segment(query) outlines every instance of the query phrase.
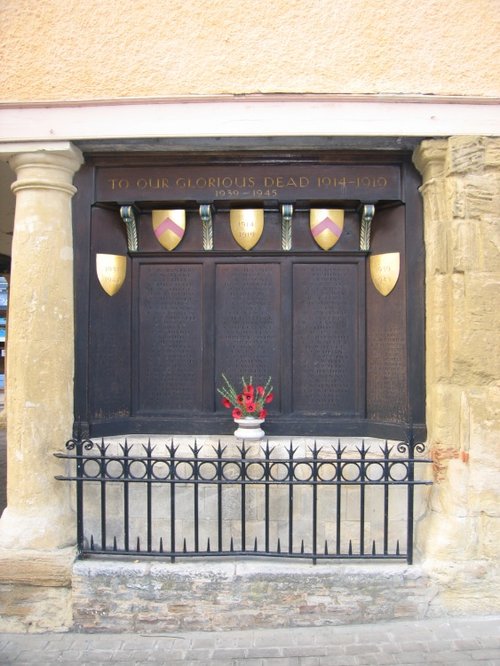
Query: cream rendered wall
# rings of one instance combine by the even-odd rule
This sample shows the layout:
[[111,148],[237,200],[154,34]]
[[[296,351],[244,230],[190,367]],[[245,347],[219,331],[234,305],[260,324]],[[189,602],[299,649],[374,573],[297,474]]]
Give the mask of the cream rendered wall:
[[445,95],[494,97],[500,94],[498,66],[500,59],[500,13],[498,0],[341,0],[280,0],[273,2],[254,0],[84,0],[47,0],[40,4],[30,0],[1,0],[0,9],[1,40],[0,45],[0,102],[58,101],[258,93],[299,93]]

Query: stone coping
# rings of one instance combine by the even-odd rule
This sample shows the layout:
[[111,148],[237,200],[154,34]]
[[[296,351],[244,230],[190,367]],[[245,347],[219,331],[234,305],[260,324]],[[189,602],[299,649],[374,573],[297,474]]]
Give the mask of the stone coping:
[[219,631],[241,629],[349,624],[403,618],[419,619],[425,617],[436,591],[428,575],[417,566],[389,563],[295,563],[252,559],[185,562],[172,563],[140,559],[128,562],[117,559],[91,559],[76,562],[73,568],[73,616],[75,629],[87,631],[124,631],[153,632],[180,630]]

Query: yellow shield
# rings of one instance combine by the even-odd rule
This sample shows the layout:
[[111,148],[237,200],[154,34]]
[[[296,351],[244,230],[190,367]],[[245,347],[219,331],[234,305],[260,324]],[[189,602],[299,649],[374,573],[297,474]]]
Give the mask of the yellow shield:
[[245,250],[249,250],[255,246],[259,240],[262,234],[264,226],[264,211],[261,209],[235,209],[230,211],[230,225],[233,236],[237,243]]
[[110,296],[114,295],[119,291],[123,284],[126,276],[126,256],[121,255],[101,254],[96,254],[96,271],[99,282],[104,291]]
[[383,296],[387,296],[394,288],[398,280],[400,272],[400,252],[394,252],[377,255],[373,255],[369,257],[371,279],[375,287]]
[[310,228],[314,239],[319,246],[326,251],[330,250],[338,241],[342,233],[344,225],[344,210],[340,209],[310,209]]
[[152,222],[155,235],[160,244],[169,251],[173,250],[180,242],[184,236],[186,223],[184,209],[174,209],[170,210],[152,210]]

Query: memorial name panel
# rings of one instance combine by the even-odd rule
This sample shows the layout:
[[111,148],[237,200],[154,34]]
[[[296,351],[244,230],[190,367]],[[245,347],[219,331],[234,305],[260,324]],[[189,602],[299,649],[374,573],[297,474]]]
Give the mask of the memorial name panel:
[[367,416],[374,420],[398,422],[406,420],[408,415],[408,369],[407,344],[405,332],[406,322],[406,310],[404,288],[404,280],[400,279],[391,293],[386,297],[381,296],[369,281],[367,285],[367,365],[368,369],[367,384]]
[[119,293],[111,299],[102,289],[100,285],[95,285],[92,290],[94,307],[90,314],[89,365],[89,385],[90,413],[92,417],[98,419],[129,415],[130,405],[130,313],[128,285],[124,285]]
[[202,355],[203,343],[202,294],[203,268],[201,264],[150,264],[144,263],[140,265],[139,286],[139,309],[137,363],[138,389],[138,411],[155,413],[188,412],[202,409]]
[[367,405],[368,417],[375,420],[396,422],[405,420],[408,414],[407,401],[407,382],[406,345],[405,340],[401,334],[402,320],[398,323],[389,320],[377,329],[368,332],[367,349],[367,357],[370,370],[367,383]]
[[[130,268],[130,260],[127,261],[127,272],[124,283],[118,293],[111,297],[104,291],[98,280],[96,268],[96,255],[99,253],[123,255],[125,247],[123,225],[111,211],[93,209],[91,220],[90,275],[90,303],[88,332],[89,338],[89,368],[89,410],[91,419],[102,419],[129,416],[131,397],[130,393],[131,379],[130,356],[130,295],[131,291]],[[77,276],[75,288],[80,289],[81,283]]]
[[376,290],[368,272],[367,277],[367,418],[380,421],[405,422],[408,416],[408,372],[406,304],[405,216],[404,206],[380,211],[374,220],[371,249],[373,255],[399,251],[400,255],[400,275],[394,288],[385,298]]
[[305,264],[295,264],[293,271],[293,411],[317,414],[340,415],[354,415],[358,413],[358,389],[357,385],[359,344],[358,319],[359,267],[357,263]]
[[[239,389],[242,375],[246,378],[252,375],[256,382],[264,382],[271,375],[278,396],[280,396],[279,384],[280,372],[280,266],[276,263],[220,263],[216,265],[215,328],[215,363],[216,385],[220,385],[221,372],[225,374]],[[277,400],[269,406],[273,410],[278,410],[279,404]],[[219,399],[216,408],[221,409]]]

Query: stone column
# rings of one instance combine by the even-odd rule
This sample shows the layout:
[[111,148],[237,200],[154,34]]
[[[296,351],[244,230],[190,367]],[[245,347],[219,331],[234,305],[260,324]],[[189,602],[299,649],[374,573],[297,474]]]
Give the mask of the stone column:
[[424,219],[426,254],[426,370],[428,438],[434,463],[434,482],[430,510],[418,529],[418,543],[423,552],[424,562],[440,585],[441,593],[434,603],[452,612],[497,612],[500,583],[498,564],[500,556],[500,488],[499,483],[500,395],[498,385],[500,374],[499,332],[500,328],[500,140],[476,137],[454,137],[448,140],[424,141],[414,154],[414,161],[423,176]]
[[[9,302],[9,348],[7,358],[7,429],[8,465],[7,506],[0,520],[0,587],[10,583],[3,611],[5,629],[17,629],[16,617],[32,613],[31,627],[60,626],[69,612],[68,600],[71,565],[75,552],[75,514],[69,485],[55,480],[53,476],[64,471],[64,463],[54,458],[53,453],[64,448],[64,443],[71,434],[73,413],[74,330],[73,259],[71,200],[76,189],[71,182],[83,161],[80,151],[67,142],[40,144],[0,145],[0,157],[7,160],[17,176],[12,188],[16,196]],[[49,600],[55,594],[57,598],[48,612],[44,605],[36,612],[25,599]],[[16,605],[16,589],[30,609],[19,610]],[[48,590],[51,586],[65,588],[63,603],[60,592]]]

